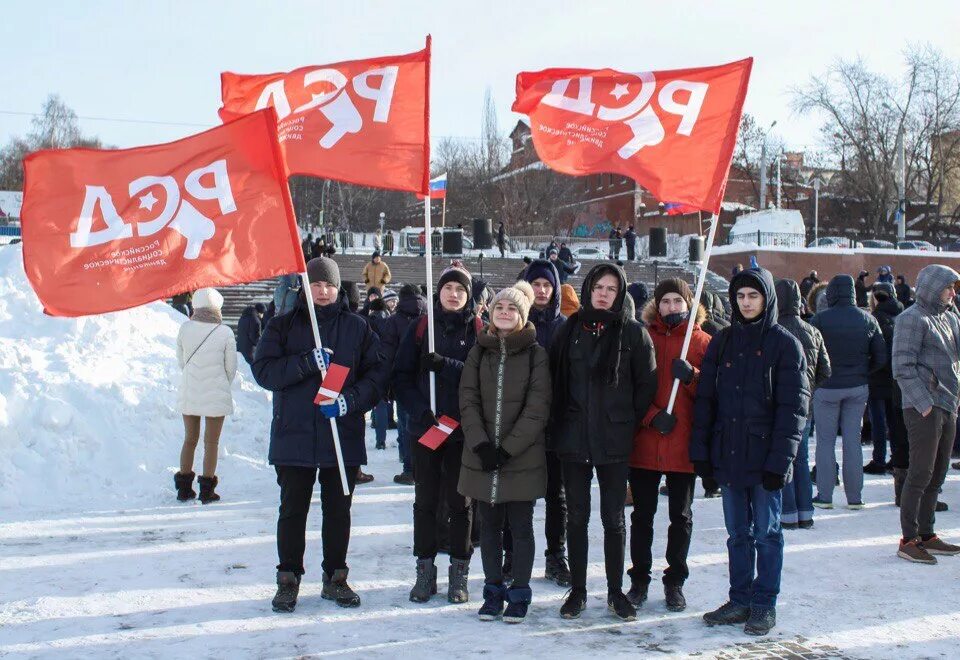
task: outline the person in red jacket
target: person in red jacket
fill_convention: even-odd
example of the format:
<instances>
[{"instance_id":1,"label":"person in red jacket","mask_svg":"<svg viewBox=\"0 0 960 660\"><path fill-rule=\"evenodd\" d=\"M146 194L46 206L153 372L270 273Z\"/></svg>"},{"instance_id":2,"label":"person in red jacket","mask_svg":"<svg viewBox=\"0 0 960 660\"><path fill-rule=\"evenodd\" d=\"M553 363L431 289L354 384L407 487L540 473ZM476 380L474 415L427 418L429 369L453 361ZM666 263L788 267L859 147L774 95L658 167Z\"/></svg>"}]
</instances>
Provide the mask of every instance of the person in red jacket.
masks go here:
<instances>
[{"instance_id":1,"label":"person in red jacket","mask_svg":"<svg viewBox=\"0 0 960 660\"><path fill-rule=\"evenodd\" d=\"M631 578L631 588L626 597L638 608L645 601L651 579L653 527L661 478L665 473L668 492L670 526L668 530L666 557L668 564L663 577L666 605L672 611L683 611L687 605L681 588L688 575L687 558L692 532L692 505L694 497L695 476L689 453L693 407L700 367L711 337L699 327L706 317L706 311L698 303L693 320L695 324L686 360L679 358L693 307L693 295L687 283L677 277L660 281L654 292L654 299L645 306L641 315L654 343L657 364L665 367L657 370L658 386L654 399L637 432L630 462L629 482L633 497L633 510L631 514L630 546L632 567L628 572ZM672 415L667 410L675 377L681 380Z\"/></svg>"}]
</instances>

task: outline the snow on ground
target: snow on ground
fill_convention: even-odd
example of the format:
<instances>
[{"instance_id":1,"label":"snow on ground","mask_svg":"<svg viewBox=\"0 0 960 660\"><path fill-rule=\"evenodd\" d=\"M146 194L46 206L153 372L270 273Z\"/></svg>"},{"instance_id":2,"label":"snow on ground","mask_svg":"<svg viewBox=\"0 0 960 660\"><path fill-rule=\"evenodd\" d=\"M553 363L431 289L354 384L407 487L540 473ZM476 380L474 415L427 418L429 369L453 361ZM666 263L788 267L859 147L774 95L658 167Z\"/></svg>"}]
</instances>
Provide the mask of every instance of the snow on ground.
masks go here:
<instances>
[{"instance_id":1,"label":"snow on ground","mask_svg":"<svg viewBox=\"0 0 960 660\"><path fill-rule=\"evenodd\" d=\"M406 601L415 566L411 553L413 488L391 483L398 470L394 432L390 432L387 452L369 451L374 482L359 488L355 497L350 557L351 583L364 599L362 608L346 611L320 598L319 502L315 501L308 532L307 569L296 613L273 614L277 485L265 458L269 399L243 371L236 387L237 415L227 420L221 452L222 502L206 506L176 503L172 486L180 442L180 419L173 409L176 369L172 345L179 317L160 304L92 319L70 320L43 317L22 276L18 252L0 251L0 540L0 657L76 658L280 658L340 655L369 657L506 655L522 657L622 656L653 652L666 657L736 657L758 649L772 657L795 643L820 652L816 657L886 658L955 656L960 627L955 585L960 577L960 558L943 557L936 567L909 564L895 557L898 524L890 477L866 477L866 510L818 512L813 530L786 532L786 553L777 629L757 647L739 628L708 629L699 617L725 600L727 585L725 534L720 500L695 500L687 612L668 613L656 581L636 623L619 622L606 611L597 492L592 519L588 609L579 621L562 621L557 613L565 591L536 577L529 621L519 626L476 620L483 575L476 554L470 581L472 602L454 606L444 601L446 557L439 558L442 594L424 606ZM939 515L939 532L948 539L960 540L960 474L952 471L942 497L955 510ZM655 572L663 569L667 500L661 497L655 544ZM543 505L537 507L538 555L542 554ZM539 555L534 576L543 576Z\"/></svg>"}]
</instances>

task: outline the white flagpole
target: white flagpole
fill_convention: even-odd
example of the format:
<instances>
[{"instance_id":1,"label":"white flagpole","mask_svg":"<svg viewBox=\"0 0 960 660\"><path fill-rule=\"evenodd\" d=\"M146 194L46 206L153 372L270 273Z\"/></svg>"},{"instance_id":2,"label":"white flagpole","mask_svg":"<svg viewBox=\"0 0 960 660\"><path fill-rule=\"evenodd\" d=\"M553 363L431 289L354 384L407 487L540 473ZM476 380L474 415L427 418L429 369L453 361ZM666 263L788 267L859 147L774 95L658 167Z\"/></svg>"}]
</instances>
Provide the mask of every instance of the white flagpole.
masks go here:
<instances>
[{"instance_id":1,"label":"white flagpole","mask_svg":"<svg viewBox=\"0 0 960 660\"><path fill-rule=\"evenodd\" d=\"M306 300L306 304L311 322L316 347L322 352L323 347L313 302L308 274L305 270L300 275ZM330 421L333 443L344 496L349 496L350 492L343 457L337 424L335 418L331 418ZM325 379L327 371L322 359L320 365L322 379Z\"/></svg>"},{"instance_id":2,"label":"white flagpole","mask_svg":"<svg viewBox=\"0 0 960 660\"><path fill-rule=\"evenodd\" d=\"M425 261L427 288L427 316L428 322L427 327L428 349L431 354L435 349L433 302L433 280L432 257L431 212L431 204L432 200L428 191L428 195L424 201L425 205L424 218L425 244ZM437 413L436 400L436 388L435 373L430 370L429 377L430 404L432 413Z\"/></svg>"},{"instance_id":3,"label":"white flagpole","mask_svg":"<svg viewBox=\"0 0 960 660\"><path fill-rule=\"evenodd\" d=\"M690 309L684 340L681 351L680 358L685 359L688 352L697 313L703 289L716 231L719 221L719 215L712 213L705 252L698 277L694 294L692 309ZM674 379L671 394L667 408L667 412L672 414L673 409L680 384L680 379Z\"/></svg>"}]
</instances>

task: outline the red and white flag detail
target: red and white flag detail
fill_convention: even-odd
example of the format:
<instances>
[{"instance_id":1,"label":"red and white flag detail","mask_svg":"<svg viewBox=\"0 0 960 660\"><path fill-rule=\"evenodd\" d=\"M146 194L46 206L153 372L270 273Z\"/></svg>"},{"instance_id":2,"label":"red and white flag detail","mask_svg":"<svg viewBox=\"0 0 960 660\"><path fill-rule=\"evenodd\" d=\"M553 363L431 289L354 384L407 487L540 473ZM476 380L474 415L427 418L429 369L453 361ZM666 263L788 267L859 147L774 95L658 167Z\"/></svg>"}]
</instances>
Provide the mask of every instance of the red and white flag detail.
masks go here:
<instances>
[{"instance_id":1,"label":"red and white flag detail","mask_svg":"<svg viewBox=\"0 0 960 660\"><path fill-rule=\"evenodd\" d=\"M453 431L457 429L460 425L458 421L443 414L438 420L438 425L430 427L419 440L420 443L429 448L435 450L444 443Z\"/></svg>"},{"instance_id":2,"label":"red and white flag detail","mask_svg":"<svg viewBox=\"0 0 960 660\"><path fill-rule=\"evenodd\" d=\"M348 367L331 362L327 370L314 401L316 405L321 405L323 401L335 399L339 396L344 386L350 371Z\"/></svg>"},{"instance_id":3,"label":"red and white flag detail","mask_svg":"<svg viewBox=\"0 0 960 660\"><path fill-rule=\"evenodd\" d=\"M246 282L306 270L286 180L287 175L276 137L274 110L267 109L177 142L122 150L71 149L38 151L25 158L24 202L21 214L25 273L49 315L78 316L121 310L203 287Z\"/></svg>"},{"instance_id":4,"label":"red and white flag detail","mask_svg":"<svg viewBox=\"0 0 960 660\"><path fill-rule=\"evenodd\" d=\"M720 66L627 74L613 70L559 69L519 73L516 82L516 97L512 110L529 115L534 145L541 160L552 169L571 175L614 172L631 177L657 197L715 213L719 212L737 135L752 64L751 58Z\"/></svg>"},{"instance_id":5,"label":"red and white flag detail","mask_svg":"<svg viewBox=\"0 0 960 660\"><path fill-rule=\"evenodd\" d=\"M221 74L223 108L218 112L224 121L269 106L276 108L279 122L277 129L290 172L381 188L423 193L428 191L430 149L428 132L430 39L428 35L425 49L411 54L304 67L293 71L258 75L246 75L227 72Z\"/></svg>"}]
</instances>

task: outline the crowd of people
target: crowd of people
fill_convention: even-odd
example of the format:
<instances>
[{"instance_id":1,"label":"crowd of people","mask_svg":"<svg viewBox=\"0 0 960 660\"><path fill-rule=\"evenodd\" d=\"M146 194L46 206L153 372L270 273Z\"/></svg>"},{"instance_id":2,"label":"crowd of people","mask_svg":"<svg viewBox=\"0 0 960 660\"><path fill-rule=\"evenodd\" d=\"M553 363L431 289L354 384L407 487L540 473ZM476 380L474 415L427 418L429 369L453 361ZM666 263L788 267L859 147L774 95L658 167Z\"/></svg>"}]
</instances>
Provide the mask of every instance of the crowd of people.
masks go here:
<instances>
[{"instance_id":1,"label":"crowd of people","mask_svg":"<svg viewBox=\"0 0 960 660\"><path fill-rule=\"evenodd\" d=\"M447 601L469 601L468 577L475 546L479 545L484 579L479 619L523 622L531 602L538 532L532 526L535 502L545 499L544 578L570 589L558 613L567 620L579 617L587 604L588 533L593 479L597 478L608 609L621 620L633 620L650 592L655 512L663 494L669 511L663 593L669 611L684 611L696 478L702 479L705 497L721 497L727 535L730 583L727 602L702 617L708 625L743 625L746 633L762 636L774 628L784 554L783 530L810 529L816 508L834 508L834 488L841 483L849 510L863 509L863 474L894 473L894 497L900 508L901 538L895 554L914 563L936 564L936 556L960 552L935 534L935 511L957 435L957 411L960 406L960 316L954 303L960 273L936 264L920 271L915 293L885 267L868 287L865 276L838 275L823 283L814 271L800 283L775 277L757 264L735 271L727 292L730 314L721 296L705 290L698 301L683 279L664 279L650 293L643 283L630 283L619 265L601 262L585 274L579 295L565 280L559 246L526 264L516 283L495 293L456 260L442 270L434 292L409 283L391 292L391 274L377 251L361 274L368 295L361 308L358 284L342 280L337 262L325 255L308 261L309 291L293 275L282 279L269 306L251 306L238 327L237 345L259 385L274 393L269 455L280 490L276 612L294 611L304 570L305 534L314 482L320 483L323 597L347 608L361 605L347 580L352 494L366 463L365 418L372 410L377 450L386 448L386 430L395 416L401 470L394 480L414 487L410 602L425 603L438 593L438 554L449 554ZM220 322L221 295L207 288L192 294L193 313L177 340L185 440L175 484L179 499L192 499L193 459L203 417L206 421L200 501L215 502L217 438L232 405L229 394L237 363L229 331ZM332 362L350 369L336 398L317 397L323 374ZM330 420L336 420L350 494L342 492ZM865 411L871 424L873 459L864 467L861 443ZM419 441L442 424L448 425L438 445ZM312 304L324 350L317 349L308 308ZM816 467L809 466L809 438L816 433ZM834 461L837 436L841 438L842 469ZM689 349L683 354L684 336L692 324Z\"/></svg>"}]
</instances>

